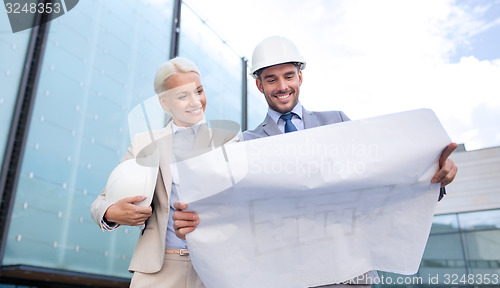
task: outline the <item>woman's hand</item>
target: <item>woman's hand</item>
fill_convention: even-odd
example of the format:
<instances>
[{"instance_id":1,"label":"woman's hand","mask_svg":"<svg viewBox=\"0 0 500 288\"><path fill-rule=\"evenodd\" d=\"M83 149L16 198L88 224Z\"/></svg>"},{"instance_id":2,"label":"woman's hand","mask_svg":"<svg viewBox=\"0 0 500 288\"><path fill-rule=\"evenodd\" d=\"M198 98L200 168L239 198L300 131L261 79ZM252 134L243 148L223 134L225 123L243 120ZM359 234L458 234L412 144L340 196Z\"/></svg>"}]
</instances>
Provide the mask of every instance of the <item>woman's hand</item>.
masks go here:
<instances>
[{"instance_id":1,"label":"woman's hand","mask_svg":"<svg viewBox=\"0 0 500 288\"><path fill-rule=\"evenodd\" d=\"M117 223L121 225L135 226L139 226L144 224L148 218L152 215L152 209L150 206L146 207L139 206L134 204L135 203L140 202L146 199L146 196L137 196L125 198L115 203L108 208L104 215L105 221Z\"/></svg>"}]
</instances>

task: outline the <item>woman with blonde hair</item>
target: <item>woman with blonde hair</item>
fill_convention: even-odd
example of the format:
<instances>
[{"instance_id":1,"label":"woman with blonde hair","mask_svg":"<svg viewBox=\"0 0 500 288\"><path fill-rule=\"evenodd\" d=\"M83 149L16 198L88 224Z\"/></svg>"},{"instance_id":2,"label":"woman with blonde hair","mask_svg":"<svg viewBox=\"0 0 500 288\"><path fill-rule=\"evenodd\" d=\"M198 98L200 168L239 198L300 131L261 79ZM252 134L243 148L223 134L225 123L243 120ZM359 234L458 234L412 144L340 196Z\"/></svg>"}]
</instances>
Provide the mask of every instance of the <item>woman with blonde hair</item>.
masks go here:
<instances>
[{"instance_id":1,"label":"woman with blonde hair","mask_svg":"<svg viewBox=\"0 0 500 288\"><path fill-rule=\"evenodd\" d=\"M159 170L154 193L149 208L133 204L147 200L141 191L137 191L137 196L125 198L114 203L107 202L105 188L92 205L91 210L92 217L103 230L114 230L121 225L140 226L142 230L128 269L134 273L130 287L181 287L198 288L204 286L193 267L190 260L188 247L185 240L177 237L173 227L174 202L179 202L178 192L183 188L180 179L190 178L189 175L178 175L175 163L176 159L183 159L211 147L217 147L229 142L237 141L237 131L210 129L203 123L205 110L207 101L201 80L200 72L194 63L184 58L178 57L166 62L157 70L154 81L154 88L163 109L171 117L171 121L163 129L154 132L154 142L160 154ZM133 141L122 161L134 158L138 153L139 146ZM198 217L192 221L198 221Z\"/></svg>"}]
</instances>

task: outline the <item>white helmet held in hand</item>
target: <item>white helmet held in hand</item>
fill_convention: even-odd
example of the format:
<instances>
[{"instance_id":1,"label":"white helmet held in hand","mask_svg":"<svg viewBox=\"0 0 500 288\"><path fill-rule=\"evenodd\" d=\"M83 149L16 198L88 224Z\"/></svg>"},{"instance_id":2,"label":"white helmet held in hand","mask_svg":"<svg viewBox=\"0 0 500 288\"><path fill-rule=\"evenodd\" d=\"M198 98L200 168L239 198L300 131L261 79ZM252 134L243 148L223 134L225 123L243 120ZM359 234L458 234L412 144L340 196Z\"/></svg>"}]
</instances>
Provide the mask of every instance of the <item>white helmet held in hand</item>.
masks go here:
<instances>
[{"instance_id":1,"label":"white helmet held in hand","mask_svg":"<svg viewBox=\"0 0 500 288\"><path fill-rule=\"evenodd\" d=\"M259 70L267 67L290 62L298 64L299 69L304 69L306 64L305 60L293 42L287 38L280 36L272 36L267 38L266 38L259 43L254 50L252 57L251 75L255 78L257 78Z\"/></svg>"}]
</instances>

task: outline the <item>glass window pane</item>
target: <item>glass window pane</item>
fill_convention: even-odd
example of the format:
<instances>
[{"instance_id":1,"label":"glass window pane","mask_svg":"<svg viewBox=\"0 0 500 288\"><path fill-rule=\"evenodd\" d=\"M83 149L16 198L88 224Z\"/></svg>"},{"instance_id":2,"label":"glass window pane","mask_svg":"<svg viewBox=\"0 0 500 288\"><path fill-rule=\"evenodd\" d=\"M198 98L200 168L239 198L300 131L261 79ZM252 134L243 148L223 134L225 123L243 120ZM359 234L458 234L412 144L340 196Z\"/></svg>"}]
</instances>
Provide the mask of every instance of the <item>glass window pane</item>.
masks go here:
<instances>
[{"instance_id":1,"label":"glass window pane","mask_svg":"<svg viewBox=\"0 0 500 288\"><path fill-rule=\"evenodd\" d=\"M256 80L252 76L248 76L248 129L251 130L255 129L258 125L262 123L266 117L268 105L263 94L259 91L256 85Z\"/></svg>"},{"instance_id":2,"label":"glass window pane","mask_svg":"<svg viewBox=\"0 0 500 288\"><path fill-rule=\"evenodd\" d=\"M206 121L215 120L233 120L241 125L242 115L242 75L242 59L212 31L209 27L204 24L188 6L183 5L182 10L181 30L179 50L179 55L187 58L195 63L201 71L202 77L202 81L207 96Z\"/></svg>"},{"instance_id":3,"label":"glass window pane","mask_svg":"<svg viewBox=\"0 0 500 288\"><path fill-rule=\"evenodd\" d=\"M148 1L126 0L82 0L69 12L51 22L45 53L16 196L3 264L20 264L129 278L128 266L139 234L139 228L121 227L116 231L103 233L90 217L90 206L105 185L109 174L121 159L130 141L127 124L129 112L140 100L154 95L153 80L157 68L168 59L173 6L173 0Z\"/></svg>"},{"instance_id":4,"label":"glass window pane","mask_svg":"<svg viewBox=\"0 0 500 288\"><path fill-rule=\"evenodd\" d=\"M434 235L429 237L419 270L418 275L422 277L424 283L428 283L433 279L437 279L438 283L430 283L433 284L444 284L446 280L444 277L445 274L449 275L453 274L461 277L466 274L465 266L465 262L463 253L463 249L459 233L452 233L454 234Z\"/></svg>"},{"instance_id":5,"label":"glass window pane","mask_svg":"<svg viewBox=\"0 0 500 288\"><path fill-rule=\"evenodd\" d=\"M496 274L500 275L500 230L495 230L493 231L485 231L464 233L466 254L467 256L467 263L469 267L469 273L474 274L480 274L484 275L489 274Z\"/></svg>"},{"instance_id":6,"label":"glass window pane","mask_svg":"<svg viewBox=\"0 0 500 288\"><path fill-rule=\"evenodd\" d=\"M0 93L0 163L2 163L12 119L15 103L17 96L28 46L31 33L31 29L15 33L12 32L7 13L0 13L0 53L2 61L0 61L0 87L2 87L2 93Z\"/></svg>"},{"instance_id":7,"label":"glass window pane","mask_svg":"<svg viewBox=\"0 0 500 288\"><path fill-rule=\"evenodd\" d=\"M464 213L459 214L460 228L463 230L473 230L496 229L500 229L500 210L490 210L488 211L480 211L476 212Z\"/></svg>"},{"instance_id":8,"label":"glass window pane","mask_svg":"<svg viewBox=\"0 0 500 288\"><path fill-rule=\"evenodd\" d=\"M458 225L457 214L450 214L448 215L440 215L434 216L432 225L431 230L431 234L436 234L450 232L458 232Z\"/></svg>"}]
</instances>

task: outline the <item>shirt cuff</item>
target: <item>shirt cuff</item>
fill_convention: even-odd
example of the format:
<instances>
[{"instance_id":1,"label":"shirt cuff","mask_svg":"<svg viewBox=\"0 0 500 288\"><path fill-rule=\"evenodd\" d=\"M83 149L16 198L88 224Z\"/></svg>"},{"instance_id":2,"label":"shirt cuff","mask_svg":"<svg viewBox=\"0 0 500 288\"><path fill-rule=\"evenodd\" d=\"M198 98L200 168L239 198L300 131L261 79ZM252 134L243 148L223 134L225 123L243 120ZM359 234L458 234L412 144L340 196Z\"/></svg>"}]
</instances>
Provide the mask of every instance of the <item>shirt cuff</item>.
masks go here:
<instances>
[{"instance_id":1,"label":"shirt cuff","mask_svg":"<svg viewBox=\"0 0 500 288\"><path fill-rule=\"evenodd\" d=\"M445 194L446 196L446 191L445 187L441 187L440 190L440 194L438 200L438 201L442 201L441 200L444 196Z\"/></svg>"},{"instance_id":2,"label":"shirt cuff","mask_svg":"<svg viewBox=\"0 0 500 288\"><path fill-rule=\"evenodd\" d=\"M119 224L114 222L107 222L103 217L101 220L101 227L106 230L110 231L114 230L119 227Z\"/></svg>"}]
</instances>

